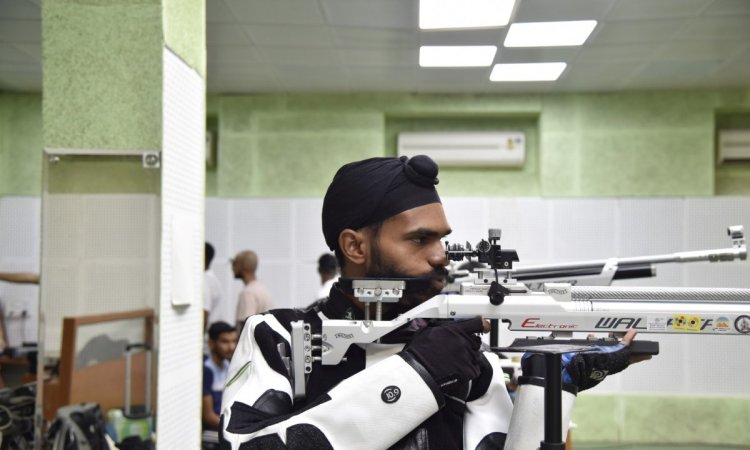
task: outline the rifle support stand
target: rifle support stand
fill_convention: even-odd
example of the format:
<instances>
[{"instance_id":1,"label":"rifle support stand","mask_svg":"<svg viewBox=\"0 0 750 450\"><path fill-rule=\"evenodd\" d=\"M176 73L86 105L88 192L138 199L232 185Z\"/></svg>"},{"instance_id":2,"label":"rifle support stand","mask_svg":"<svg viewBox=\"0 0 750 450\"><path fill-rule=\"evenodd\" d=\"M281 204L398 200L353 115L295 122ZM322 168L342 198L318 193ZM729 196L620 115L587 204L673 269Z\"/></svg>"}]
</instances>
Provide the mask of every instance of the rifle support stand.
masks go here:
<instances>
[{"instance_id":1,"label":"rifle support stand","mask_svg":"<svg viewBox=\"0 0 750 450\"><path fill-rule=\"evenodd\" d=\"M568 353L588 351L591 347L576 345L551 343L542 345L526 346L513 346L501 348L493 348L493 351L512 352L530 352L544 355L545 359L544 415L544 440L540 442L539 450L565 450L566 445L562 430L562 393L563 389L562 378L562 354Z\"/></svg>"}]
</instances>

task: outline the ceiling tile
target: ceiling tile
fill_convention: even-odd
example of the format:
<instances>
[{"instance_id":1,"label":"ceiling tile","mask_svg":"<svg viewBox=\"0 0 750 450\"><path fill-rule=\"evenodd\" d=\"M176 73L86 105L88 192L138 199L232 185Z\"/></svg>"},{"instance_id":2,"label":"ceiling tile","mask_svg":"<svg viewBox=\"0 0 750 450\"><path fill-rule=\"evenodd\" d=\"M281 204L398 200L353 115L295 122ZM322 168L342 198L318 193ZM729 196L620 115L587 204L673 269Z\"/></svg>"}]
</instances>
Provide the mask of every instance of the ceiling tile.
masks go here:
<instances>
[{"instance_id":1,"label":"ceiling tile","mask_svg":"<svg viewBox=\"0 0 750 450\"><path fill-rule=\"evenodd\" d=\"M349 78L346 70L341 67L327 66L313 67L290 65L277 65L273 68L278 80L283 87L288 90L302 92L338 92L350 90Z\"/></svg>"},{"instance_id":2,"label":"ceiling tile","mask_svg":"<svg viewBox=\"0 0 750 450\"><path fill-rule=\"evenodd\" d=\"M623 87L626 81L630 79L638 70L639 65L625 62L619 63L595 64L581 64L577 63L569 66L564 74L558 81L559 86L566 89L573 89L585 91L604 90L607 86L617 89Z\"/></svg>"},{"instance_id":3,"label":"ceiling tile","mask_svg":"<svg viewBox=\"0 0 750 450\"><path fill-rule=\"evenodd\" d=\"M387 68L381 67L354 67L350 69L350 76L354 79L369 83L377 82L380 80L392 80L402 82L408 82L412 83L415 81L417 69L413 68L397 67L391 67Z\"/></svg>"},{"instance_id":4,"label":"ceiling tile","mask_svg":"<svg viewBox=\"0 0 750 450\"><path fill-rule=\"evenodd\" d=\"M726 86L742 86L747 87L750 76L750 55L731 63L723 65L714 73L708 79L711 83Z\"/></svg>"},{"instance_id":5,"label":"ceiling tile","mask_svg":"<svg viewBox=\"0 0 750 450\"><path fill-rule=\"evenodd\" d=\"M21 49L16 45L0 42L0 65L7 65L30 66L34 67L39 66L40 61L27 53L27 52Z\"/></svg>"},{"instance_id":6,"label":"ceiling tile","mask_svg":"<svg viewBox=\"0 0 750 450\"><path fill-rule=\"evenodd\" d=\"M42 85L42 74L41 70L25 70L22 68L13 67L10 71L0 65L0 87L11 91L30 92L39 92Z\"/></svg>"},{"instance_id":7,"label":"ceiling tile","mask_svg":"<svg viewBox=\"0 0 750 450\"><path fill-rule=\"evenodd\" d=\"M368 28L342 27L332 27L333 38L337 46L351 48L415 48L417 45L417 34L415 30L382 29Z\"/></svg>"},{"instance_id":8,"label":"ceiling tile","mask_svg":"<svg viewBox=\"0 0 750 450\"><path fill-rule=\"evenodd\" d=\"M28 20L6 19L0 19L0 41L15 43L41 43L42 35L41 20Z\"/></svg>"},{"instance_id":9,"label":"ceiling tile","mask_svg":"<svg viewBox=\"0 0 750 450\"><path fill-rule=\"evenodd\" d=\"M293 64L298 65L321 66L339 65L341 62L336 50L329 48L309 48L287 47L268 47L264 46L257 49L260 60L266 62L273 64Z\"/></svg>"},{"instance_id":10,"label":"ceiling tile","mask_svg":"<svg viewBox=\"0 0 750 450\"><path fill-rule=\"evenodd\" d=\"M237 21L234 14L225 3L225 0L208 0L205 2L206 12L206 20L209 24L214 23L220 23L222 22L229 23Z\"/></svg>"},{"instance_id":11,"label":"ceiling tile","mask_svg":"<svg viewBox=\"0 0 750 450\"><path fill-rule=\"evenodd\" d=\"M26 19L41 20L41 13L39 5L29 0L0 0L0 19Z\"/></svg>"},{"instance_id":12,"label":"ceiling tile","mask_svg":"<svg viewBox=\"0 0 750 450\"><path fill-rule=\"evenodd\" d=\"M457 92L483 91L485 85L490 83L489 78L491 67L472 68L422 68L417 70L416 75L417 82L420 92L425 92L425 89L437 92L449 92L448 87L453 86Z\"/></svg>"},{"instance_id":13,"label":"ceiling tile","mask_svg":"<svg viewBox=\"0 0 750 450\"><path fill-rule=\"evenodd\" d=\"M602 20L614 4L616 0L520 0L516 7L516 10L512 22L533 22L552 21L575 20Z\"/></svg>"},{"instance_id":14,"label":"ceiling tile","mask_svg":"<svg viewBox=\"0 0 750 450\"><path fill-rule=\"evenodd\" d=\"M250 77L239 75L234 76L208 76L206 81L208 91L212 93L233 94L276 92L284 92L284 88L272 77ZM248 85L252 85L252 89L248 89Z\"/></svg>"},{"instance_id":15,"label":"ceiling tile","mask_svg":"<svg viewBox=\"0 0 750 450\"><path fill-rule=\"evenodd\" d=\"M649 42L661 43L672 39L685 24L685 20L679 19L675 20L640 21L610 22L600 23L595 32L589 39L587 45L594 45L627 44Z\"/></svg>"},{"instance_id":16,"label":"ceiling tile","mask_svg":"<svg viewBox=\"0 0 750 450\"><path fill-rule=\"evenodd\" d=\"M745 39L750 41L750 16L739 16L723 17L704 17L687 21L684 26L680 28L675 36L678 39L693 41L705 41L727 39Z\"/></svg>"},{"instance_id":17,"label":"ceiling tile","mask_svg":"<svg viewBox=\"0 0 750 450\"><path fill-rule=\"evenodd\" d=\"M222 44L233 45L250 44L250 40L245 31L242 25L238 24L224 23L211 23L207 25L206 32L206 41L208 45L213 45Z\"/></svg>"},{"instance_id":18,"label":"ceiling tile","mask_svg":"<svg viewBox=\"0 0 750 450\"><path fill-rule=\"evenodd\" d=\"M396 67L417 67L419 55L417 48L411 49L341 49L339 52L343 63L350 66L373 66Z\"/></svg>"},{"instance_id":19,"label":"ceiling tile","mask_svg":"<svg viewBox=\"0 0 750 450\"><path fill-rule=\"evenodd\" d=\"M501 93L516 94L539 93L549 92L553 90L557 83L553 81L537 82L493 82L487 81L487 85L485 87L485 92L494 94Z\"/></svg>"},{"instance_id":20,"label":"ceiling tile","mask_svg":"<svg viewBox=\"0 0 750 450\"><path fill-rule=\"evenodd\" d=\"M661 46L652 44L624 44L622 45L608 45L586 46L581 47L575 59L575 64L610 63L608 62L626 61L635 62L649 60Z\"/></svg>"},{"instance_id":21,"label":"ceiling tile","mask_svg":"<svg viewBox=\"0 0 750 450\"><path fill-rule=\"evenodd\" d=\"M326 27L318 26L297 26L293 27L273 25L248 25L246 28L253 42L258 45L271 46L325 47L332 46L332 38L330 32Z\"/></svg>"},{"instance_id":22,"label":"ceiling tile","mask_svg":"<svg viewBox=\"0 0 750 450\"><path fill-rule=\"evenodd\" d=\"M708 16L727 15L750 15L750 3L746 0L714 0L703 14Z\"/></svg>"},{"instance_id":23,"label":"ceiling tile","mask_svg":"<svg viewBox=\"0 0 750 450\"><path fill-rule=\"evenodd\" d=\"M418 38L421 45L501 45L505 38L507 32L507 28L499 28L495 29L460 30L442 31L419 31Z\"/></svg>"},{"instance_id":24,"label":"ceiling tile","mask_svg":"<svg viewBox=\"0 0 750 450\"><path fill-rule=\"evenodd\" d=\"M418 27L418 2L414 1L394 0L321 0L322 8L329 24L337 26L354 26L384 28L401 28L412 29Z\"/></svg>"},{"instance_id":25,"label":"ceiling tile","mask_svg":"<svg viewBox=\"0 0 750 450\"><path fill-rule=\"evenodd\" d=\"M696 61L685 62L681 61L655 61L645 65L631 78L631 83L635 83L648 87L667 86L682 87L694 85L701 77L709 76L719 68L720 64L718 61L706 60L699 63Z\"/></svg>"},{"instance_id":26,"label":"ceiling tile","mask_svg":"<svg viewBox=\"0 0 750 450\"><path fill-rule=\"evenodd\" d=\"M366 86L366 91L391 92L408 92L416 90L416 81L415 70L404 68L358 67L354 67L349 69L351 80L359 86Z\"/></svg>"},{"instance_id":27,"label":"ceiling tile","mask_svg":"<svg viewBox=\"0 0 750 450\"><path fill-rule=\"evenodd\" d=\"M579 47L534 47L512 48L500 47L494 61L502 63L524 63L547 62L569 62L576 56L580 49Z\"/></svg>"},{"instance_id":28,"label":"ceiling tile","mask_svg":"<svg viewBox=\"0 0 750 450\"><path fill-rule=\"evenodd\" d=\"M265 63L257 62L240 65L216 65L212 75L221 78L243 77L249 80L272 78L276 78L269 64Z\"/></svg>"},{"instance_id":29,"label":"ceiling tile","mask_svg":"<svg viewBox=\"0 0 750 450\"><path fill-rule=\"evenodd\" d=\"M298 24L317 25L323 25L325 21L317 1L310 0L225 0L238 21L248 24L273 24L294 25Z\"/></svg>"},{"instance_id":30,"label":"ceiling tile","mask_svg":"<svg viewBox=\"0 0 750 450\"><path fill-rule=\"evenodd\" d=\"M42 47L41 43L17 43L19 44L14 44L17 49L23 52L29 56L35 61L40 64L42 63Z\"/></svg>"},{"instance_id":31,"label":"ceiling tile","mask_svg":"<svg viewBox=\"0 0 750 450\"><path fill-rule=\"evenodd\" d=\"M664 60L677 60L688 61L711 60L725 60L733 57L749 45L749 42L745 40L708 40L706 41L689 41L669 42L662 45L656 55L657 59Z\"/></svg>"},{"instance_id":32,"label":"ceiling tile","mask_svg":"<svg viewBox=\"0 0 750 450\"><path fill-rule=\"evenodd\" d=\"M247 46L235 46L224 45L220 46L207 46L207 61L210 68L216 65L222 66L241 65L245 65L259 61L259 56L255 47Z\"/></svg>"},{"instance_id":33,"label":"ceiling tile","mask_svg":"<svg viewBox=\"0 0 750 450\"><path fill-rule=\"evenodd\" d=\"M710 4L712 0L619 0L607 15L606 20L647 20L677 18L694 17L700 14Z\"/></svg>"}]
</instances>

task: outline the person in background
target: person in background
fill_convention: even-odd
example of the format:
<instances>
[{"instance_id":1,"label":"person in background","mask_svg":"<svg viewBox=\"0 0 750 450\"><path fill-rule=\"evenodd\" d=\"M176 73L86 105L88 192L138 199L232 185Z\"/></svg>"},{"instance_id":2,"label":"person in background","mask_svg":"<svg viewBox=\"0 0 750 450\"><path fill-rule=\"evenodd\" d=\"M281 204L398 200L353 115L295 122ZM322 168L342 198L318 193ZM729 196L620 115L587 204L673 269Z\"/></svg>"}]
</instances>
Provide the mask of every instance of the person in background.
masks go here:
<instances>
[{"instance_id":1,"label":"person in background","mask_svg":"<svg viewBox=\"0 0 750 450\"><path fill-rule=\"evenodd\" d=\"M323 253L318 260L318 268L317 270L320 277L321 286L316 295L315 300L326 298L334 284L338 279L338 263L335 256L330 253Z\"/></svg>"},{"instance_id":2,"label":"person in background","mask_svg":"<svg viewBox=\"0 0 750 450\"><path fill-rule=\"evenodd\" d=\"M209 353L204 361L203 368L202 411L203 434L204 449L218 448L218 436L216 432L219 428L222 394L227 376L229 364L237 344L238 334L233 326L225 322L220 321L211 324L208 330L209 340L208 339Z\"/></svg>"},{"instance_id":3,"label":"person in background","mask_svg":"<svg viewBox=\"0 0 750 450\"><path fill-rule=\"evenodd\" d=\"M210 268L211 263L215 255L214 247L209 243L205 241L204 266L204 326L204 330L208 329L209 324L220 321L231 323L237 322L232 318L225 317L227 314L227 309L224 303L224 296L220 281L215 274Z\"/></svg>"},{"instance_id":4,"label":"person in background","mask_svg":"<svg viewBox=\"0 0 750 450\"><path fill-rule=\"evenodd\" d=\"M250 316L267 311L272 308L272 302L270 292L264 284L257 279L256 273L258 265L258 257L256 253L250 250L246 250L238 253L232 261L235 278L243 281L244 287L239 296L237 306L237 328L240 332L246 320Z\"/></svg>"}]
</instances>

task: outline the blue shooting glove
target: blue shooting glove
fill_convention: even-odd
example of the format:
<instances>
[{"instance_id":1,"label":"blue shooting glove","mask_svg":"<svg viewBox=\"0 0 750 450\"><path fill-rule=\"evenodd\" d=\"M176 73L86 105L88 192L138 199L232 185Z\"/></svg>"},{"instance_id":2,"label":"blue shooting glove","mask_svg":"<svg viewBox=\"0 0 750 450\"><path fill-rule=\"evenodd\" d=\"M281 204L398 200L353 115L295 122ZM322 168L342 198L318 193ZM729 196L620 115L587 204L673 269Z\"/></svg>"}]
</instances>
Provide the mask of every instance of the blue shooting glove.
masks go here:
<instances>
[{"instance_id":1,"label":"blue shooting glove","mask_svg":"<svg viewBox=\"0 0 750 450\"><path fill-rule=\"evenodd\" d=\"M593 346L590 351L575 353L565 353L561 355L562 368L562 383L575 385L581 391L589 389L597 385L609 375L620 372L629 366L630 352L629 347L622 344L608 346ZM543 354L525 353L522 358L521 365L524 376L545 377L545 358Z\"/></svg>"}]
</instances>

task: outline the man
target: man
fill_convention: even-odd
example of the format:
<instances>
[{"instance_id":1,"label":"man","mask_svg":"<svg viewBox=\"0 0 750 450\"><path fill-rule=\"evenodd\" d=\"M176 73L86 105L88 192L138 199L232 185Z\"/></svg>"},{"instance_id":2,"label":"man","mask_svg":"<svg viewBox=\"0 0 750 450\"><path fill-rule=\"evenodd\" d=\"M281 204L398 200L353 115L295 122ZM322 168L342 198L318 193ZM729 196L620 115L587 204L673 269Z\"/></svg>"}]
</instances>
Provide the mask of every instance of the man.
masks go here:
<instances>
[{"instance_id":1,"label":"man","mask_svg":"<svg viewBox=\"0 0 750 450\"><path fill-rule=\"evenodd\" d=\"M215 433L219 429L222 392L226 381L230 361L236 347L238 334L235 328L228 323L219 321L214 323L209 327L208 336L209 356L204 360L203 371L202 418L204 433L204 441L207 445L210 441L218 442ZM205 433L206 430L215 432L213 433Z\"/></svg>"},{"instance_id":2,"label":"man","mask_svg":"<svg viewBox=\"0 0 750 450\"><path fill-rule=\"evenodd\" d=\"M214 247L209 243L205 241L204 264L204 331L211 324L215 322L222 321L235 324L236 320L227 318L227 309L224 303L224 297L221 283L215 274L210 268L211 263L215 255Z\"/></svg>"},{"instance_id":3,"label":"man","mask_svg":"<svg viewBox=\"0 0 750 450\"><path fill-rule=\"evenodd\" d=\"M421 318L387 335L377 344L349 347L345 360L335 366L323 366L316 362L306 381L306 398L294 398L290 385L290 374L281 355L290 355L290 322L300 319L310 324L312 334L320 333L322 319L364 319L363 307L344 281L349 278L408 278L407 291L398 304L383 306L383 320L389 320L439 293L444 286L446 257L441 239L451 232L436 190L438 166L424 155L411 158L375 158L348 164L338 170L324 198L322 220L324 237L340 263L342 277L330 292L329 298L304 310L278 310L249 318L232 361L222 411L222 438L225 448L260 448L477 449L504 448L513 407L505 387L504 375L496 355L479 351L484 324L480 318L427 324ZM627 347L623 347L626 362L605 368L612 374L627 366ZM572 374L580 380L581 369Z\"/></svg>"},{"instance_id":4,"label":"man","mask_svg":"<svg viewBox=\"0 0 750 450\"><path fill-rule=\"evenodd\" d=\"M318 268L317 270L320 277L321 285L315 298L315 300L326 298L334 284L338 279L338 264L335 256L329 253L325 253L320 256L318 260Z\"/></svg>"},{"instance_id":5,"label":"man","mask_svg":"<svg viewBox=\"0 0 750 450\"><path fill-rule=\"evenodd\" d=\"M264 284L257 279L256 273L258 265L258 258L256 253L250 250L246 250L237 254L232 261L235 278L243 281L244 287L239 295L237 307L237 324L238 330L241 330L247 317L270 310L272 305L270 292Z\"/></svg>"}]
</instances>

